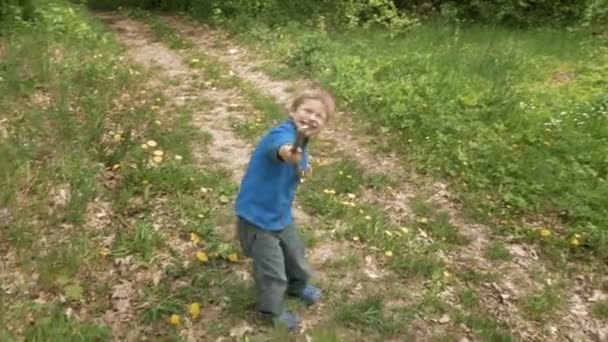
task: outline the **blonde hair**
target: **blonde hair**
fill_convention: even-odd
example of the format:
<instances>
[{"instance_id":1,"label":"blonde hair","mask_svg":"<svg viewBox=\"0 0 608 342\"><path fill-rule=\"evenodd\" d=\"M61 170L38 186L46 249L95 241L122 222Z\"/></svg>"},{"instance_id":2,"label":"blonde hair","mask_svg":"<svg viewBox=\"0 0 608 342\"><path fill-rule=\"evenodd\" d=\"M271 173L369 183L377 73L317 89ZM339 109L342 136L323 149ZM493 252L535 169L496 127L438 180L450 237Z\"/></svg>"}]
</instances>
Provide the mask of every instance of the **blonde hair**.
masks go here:
<instances>
[{"instance_id":1,"label":"blonde hair","mask_svg":"<svg viewBox=\"0 0 608 342\"><path fill-rule=\"evenodd\" d=\"M330 116L335 110L335 101L333 96L327 91L317 87L306 89L298 93L298 94L294 99L291 105L291 111L295 112L304 101L311 99L320 101L325 107L328 121Z\"/></svg>"}]
</instances>

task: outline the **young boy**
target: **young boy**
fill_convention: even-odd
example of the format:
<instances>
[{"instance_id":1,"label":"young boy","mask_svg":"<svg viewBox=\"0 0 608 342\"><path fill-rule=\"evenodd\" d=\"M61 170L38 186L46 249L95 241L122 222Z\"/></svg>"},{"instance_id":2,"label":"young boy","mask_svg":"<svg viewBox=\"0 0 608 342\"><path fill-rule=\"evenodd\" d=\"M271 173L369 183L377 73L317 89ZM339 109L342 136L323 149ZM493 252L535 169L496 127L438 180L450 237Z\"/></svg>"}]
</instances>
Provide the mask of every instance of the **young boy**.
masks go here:
<instances>
[{"instance_id":1,"label":"young boy","mask_svg":"<svg viewBox=\"0 0 608 342\"><path fill-rule=\"evenodd\" d=\"M256 292L257 310L276 324L285 324L290 331L298 328L301 319L296 314L286 311L283 304L285 293L299 298L310 306L320 300L321 294L320 290L309 284L310 272L304 256L304 246L297 232L292 216L292 205L297 187L300 183L300 177L309 171L307 147L308 139L317 134L323 129L335 107L334 100L327 92L317 89L309 89L298 95L293 101L290 112L290 118L268 132L261 140L254 151L243 179L235 205L239 238L244 254L253 259L253 273Z\"/></svg>"}]
</instances>

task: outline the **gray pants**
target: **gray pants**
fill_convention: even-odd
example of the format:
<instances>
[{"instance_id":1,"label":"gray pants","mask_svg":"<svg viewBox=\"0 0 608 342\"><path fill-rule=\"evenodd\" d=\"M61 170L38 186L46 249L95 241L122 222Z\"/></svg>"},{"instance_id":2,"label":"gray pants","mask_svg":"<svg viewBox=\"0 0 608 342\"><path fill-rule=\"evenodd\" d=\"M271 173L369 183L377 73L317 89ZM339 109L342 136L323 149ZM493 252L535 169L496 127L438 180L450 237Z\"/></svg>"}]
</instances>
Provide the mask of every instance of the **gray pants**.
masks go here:
<instances>
[{"instance_id":1,"label":"gray pants","mask_svg":"<svg viewBox=\"0 0 608 342\"><path fill-rule=\"evenodd\" d=\"M289 225L280 231L274 232L264 230L240 218L237 224L240 241L244 255L253 258L253 275L255 283L257 307L258 311L276 316L283 312L284 298L286 293L297 296L306 285L311 275L308 265L305 259L304 245L298 234L294 225Z\"/></svg>"}]
</instances>

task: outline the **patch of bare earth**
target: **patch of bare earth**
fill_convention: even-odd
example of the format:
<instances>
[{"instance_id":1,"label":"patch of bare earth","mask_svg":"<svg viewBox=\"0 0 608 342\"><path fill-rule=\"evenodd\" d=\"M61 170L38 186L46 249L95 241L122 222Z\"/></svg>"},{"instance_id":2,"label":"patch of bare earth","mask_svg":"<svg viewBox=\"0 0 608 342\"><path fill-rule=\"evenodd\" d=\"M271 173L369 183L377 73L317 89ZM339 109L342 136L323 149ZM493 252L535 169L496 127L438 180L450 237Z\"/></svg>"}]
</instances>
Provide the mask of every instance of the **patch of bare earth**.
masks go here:
<instances>
[{"instance_id":1,"label":"patch of bare earth","mask_svg":"<svg viewBox=\"0 0 608 342\"><path fill-rule=\"evenodd\" d=\"M488 261L483 254L490 242L497 240L486 226L466 222L459 213L462 207L453 201L445 184L424 181L435 193L431 200L440 205L442 210L450 214L454 225L472 241L468 245L447 253L443 259L457 268L467 267L481 273L495 273L499 275L497 280L483 282L478 289L483 307L507 325L513 335L524 340L590 340L597 339L605 327L597 320L590 318L588 304L576 299L578 287L566 289L562 294L568 303L552 324L558 328L548 330L539 324L527 318L520 308L524 297L547 284L532 276L551 272L537 256L532 245L509 245L508 238L504 241L512 252L513 261L500 263ZM410 214L409 201L415 196L419 186L407 180L421 178L406 168L397 156L375 153L367 146L372 146L377 137L360 133L352 118L353 113L338 112L335 121L341 124L330 127L322 139L334 146L339 153L353 157L370 172L389 173L401 181L398 188L380 193L373 193L369 196L372 200L385 206L394 222L405 222ZM292 91L310 83L305 80L295 81L276 81L259 71L262 61L243 46L229 40L226 34L173 17L164 17L165 22L177 29L207 53L230 65L237 75L287 107Z\"/></svg>"}]
</instances>

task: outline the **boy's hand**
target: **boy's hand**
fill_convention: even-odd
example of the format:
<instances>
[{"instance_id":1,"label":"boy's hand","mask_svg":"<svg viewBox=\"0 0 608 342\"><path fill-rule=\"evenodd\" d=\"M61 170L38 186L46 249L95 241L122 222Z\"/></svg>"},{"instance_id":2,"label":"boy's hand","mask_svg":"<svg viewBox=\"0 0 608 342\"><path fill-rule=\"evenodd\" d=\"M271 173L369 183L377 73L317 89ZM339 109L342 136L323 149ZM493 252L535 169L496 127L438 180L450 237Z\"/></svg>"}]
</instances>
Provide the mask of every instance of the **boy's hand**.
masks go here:
<instances>
[{"instance_id":1,"label":"boy's hand","mask_svg":"<svg viewBox=\"0 0 608 342\"><path fill-rule=\"evenodd\" d=\"M302 158L303 152L301 148L295 148L291 145L283 145L285 146L281 146L278 152L279 155L283 161L295 164L298 164Z\"/></svg>"}]
</instances>

